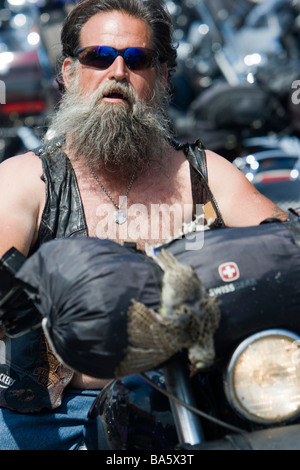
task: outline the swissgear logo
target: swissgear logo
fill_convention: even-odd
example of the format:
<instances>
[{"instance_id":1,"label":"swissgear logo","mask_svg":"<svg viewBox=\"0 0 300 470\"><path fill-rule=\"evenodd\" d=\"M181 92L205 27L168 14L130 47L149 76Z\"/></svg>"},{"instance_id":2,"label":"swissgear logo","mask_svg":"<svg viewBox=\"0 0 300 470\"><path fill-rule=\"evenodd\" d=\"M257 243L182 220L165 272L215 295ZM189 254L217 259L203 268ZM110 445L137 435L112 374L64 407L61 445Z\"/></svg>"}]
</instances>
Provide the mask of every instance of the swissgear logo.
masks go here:
<instances>
[{"instance_id":1,"label":"swissgear logo","mask_svg":"<svg viewBox=\"0 0 300 470\"><path fill-rule=\"evenodd\" d=\"M227 262L222 264L221 264L218 269L219 274L221 278L224 282L231 282L237 280L240 276L239 268L235 262Z\"/></svg>"}]
</instances>

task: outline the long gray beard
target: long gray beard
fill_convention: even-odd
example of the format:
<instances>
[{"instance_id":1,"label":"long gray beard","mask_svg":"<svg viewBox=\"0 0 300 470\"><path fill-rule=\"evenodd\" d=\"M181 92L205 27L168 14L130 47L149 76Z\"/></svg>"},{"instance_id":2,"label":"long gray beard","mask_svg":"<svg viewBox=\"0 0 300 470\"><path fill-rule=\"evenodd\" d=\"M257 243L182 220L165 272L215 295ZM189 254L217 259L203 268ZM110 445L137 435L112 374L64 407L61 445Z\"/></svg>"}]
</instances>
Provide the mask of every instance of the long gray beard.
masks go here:
<instances>
[{"instance_id":1,"label":"long gray beard","mask_svg":"<svg viewBox=\"0 0 300 470\"><path fill-rule=\"evenodd\" d=\"M171 138L170 123L166 113L168 94L159 90L158 84L150 103L146 103L138 99L131 85L127 83L108 82L98 88L91 96L83 95L76 82L63 96L59 108L52 121L50 128L58 135L68 135L68 146L73 160L84 156L89 163L94 166L104 166L112 170L116 169L121 170L123 176L130 174L136 169L147 169L153 160L159 161ZM117 91L127 98L126 103L112 103L102 102L103 97L112 91Z\"/></svg>"}]
</instances>

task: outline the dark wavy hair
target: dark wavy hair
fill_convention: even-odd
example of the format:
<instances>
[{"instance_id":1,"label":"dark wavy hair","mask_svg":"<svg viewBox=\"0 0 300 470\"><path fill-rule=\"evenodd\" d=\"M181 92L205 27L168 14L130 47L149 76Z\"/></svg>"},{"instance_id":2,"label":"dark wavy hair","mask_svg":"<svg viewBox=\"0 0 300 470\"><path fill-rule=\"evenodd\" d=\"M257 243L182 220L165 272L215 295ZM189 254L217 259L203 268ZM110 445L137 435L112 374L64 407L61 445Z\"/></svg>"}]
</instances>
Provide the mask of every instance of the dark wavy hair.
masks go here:
<instances>
[{"instance_id":1,"label":"dark wavy hair","mask_svg":"<svg viewBox=\"0 0 300 470\"><path fill-rule=\"evenodd\" d=\"M176 68L177 51L172 42L172 18L163 6L161 0L82 0L71 9L63 24L61 33L62 55L59 61L59 68L66 57L72 57L79 46L80 48L80 34L82 28L88 20L96 14L103 12L107 12L116 10L124 12L132 16L140 19L148 23L153 33L154 48L158 52L159 62L167 64L169 78L169 82Z\"/></svg>"}]
</instances>

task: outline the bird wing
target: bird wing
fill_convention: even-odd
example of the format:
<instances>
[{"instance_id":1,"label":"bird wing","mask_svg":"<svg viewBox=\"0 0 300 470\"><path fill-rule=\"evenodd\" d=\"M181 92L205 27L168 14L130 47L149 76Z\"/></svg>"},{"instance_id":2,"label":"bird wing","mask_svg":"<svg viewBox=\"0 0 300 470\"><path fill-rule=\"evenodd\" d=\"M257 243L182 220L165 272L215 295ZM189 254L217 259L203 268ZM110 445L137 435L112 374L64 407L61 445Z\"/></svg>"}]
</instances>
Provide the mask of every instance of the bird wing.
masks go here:
<instances>
[{"instance_id":1,"label":"bird wing","mask_svg":"<svg viewBox=\"0 0 300 470\"><path fill-rule=\"evenodd\" d=\"M179 315L175 315L168 317L163 317L139 302L132 300L132 304L128 311L128 324L127 328L128 338L128 346L125 352L125 356L115 371L116 377L133 374L155 368L160 364L164 362L181 349L190 345L192 336L191 331L193 328L192 320L188 312L184 312Z\"/></svg>"},{"instance_id":2,"label":"bird wing","mask_svg":"<svg viewBox=\"0 0 300 470\"><path fill-rule=\"evenodd\" d=\"M128 345L123 359L115 371L115 375L119 377L149 370L157 367L183 348L188 350L191 370L192 374L211 365L214 357L214 349L213 336L219 324L220 316L217 299L208 296L206 292L202 287L200 280L191 267L182 264L170 253L163 249L155 257L156 261L164 271L164 280L162 292L162 306L158 313L141 303L134 300L128 310L128 321L127 325Z\"/></svg>"}]
</instances>

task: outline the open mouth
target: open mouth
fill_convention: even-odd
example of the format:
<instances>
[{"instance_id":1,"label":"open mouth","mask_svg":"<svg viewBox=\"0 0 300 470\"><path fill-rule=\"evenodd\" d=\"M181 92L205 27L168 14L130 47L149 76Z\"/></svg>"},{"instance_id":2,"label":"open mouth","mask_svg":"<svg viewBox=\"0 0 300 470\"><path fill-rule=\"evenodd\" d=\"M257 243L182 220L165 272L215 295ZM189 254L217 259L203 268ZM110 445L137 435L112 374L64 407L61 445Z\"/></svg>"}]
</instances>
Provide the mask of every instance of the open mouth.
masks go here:
<instances>
[{"instance_id":1,"label":"open mouth","mask_svg":"<svg viewBox=\"0 0 300 470\"><path fill-rule=\"evenodd\" d=\"M113 91L104 95L103 100L114 101L128 101L127 97L125 97L122 93L115 91Z\"/></svg>"}]
</instances>

